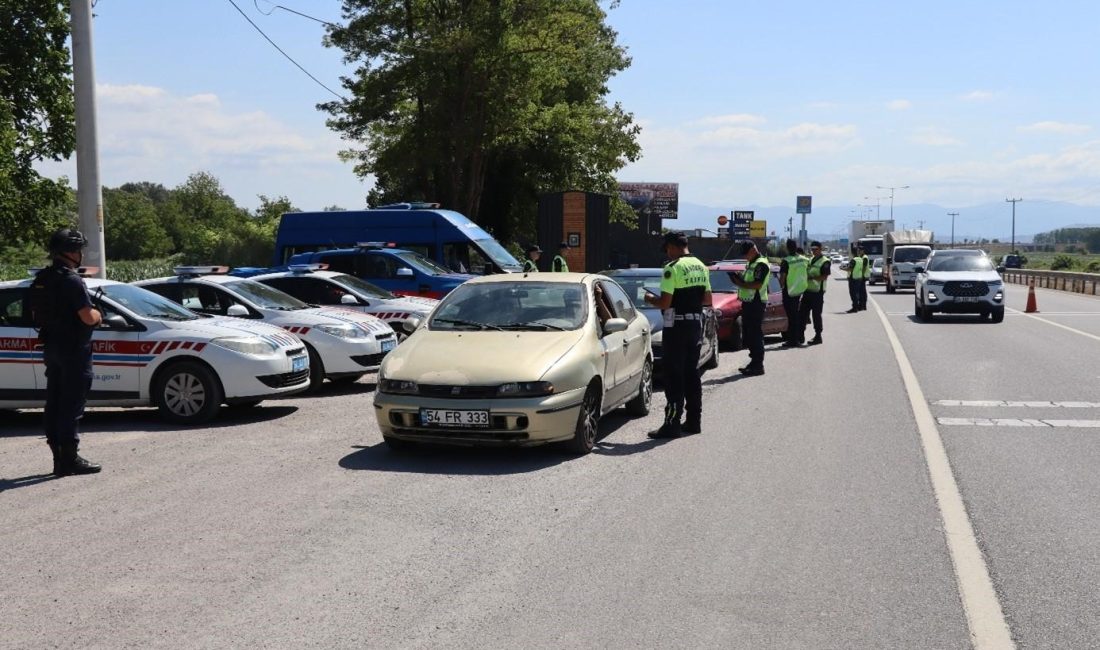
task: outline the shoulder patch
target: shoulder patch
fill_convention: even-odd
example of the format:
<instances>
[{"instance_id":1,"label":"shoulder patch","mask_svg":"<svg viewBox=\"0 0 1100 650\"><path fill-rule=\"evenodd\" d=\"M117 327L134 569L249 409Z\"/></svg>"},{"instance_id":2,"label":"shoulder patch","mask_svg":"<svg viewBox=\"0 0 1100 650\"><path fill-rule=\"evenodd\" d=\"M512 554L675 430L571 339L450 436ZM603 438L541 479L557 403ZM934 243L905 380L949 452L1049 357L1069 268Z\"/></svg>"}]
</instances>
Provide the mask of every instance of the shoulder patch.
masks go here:
<instances>
[{"instance_id":1,"label":"shoulder patch","mask_svg":"<svg viewBox=\"0 0 1100 650\"><path fill-rule=\"evenodd\" d=\"M666 269L663 273L663 277L666 279L670 279L672 276L672 272L666 268Z\"/></svg>"}]
</instances>

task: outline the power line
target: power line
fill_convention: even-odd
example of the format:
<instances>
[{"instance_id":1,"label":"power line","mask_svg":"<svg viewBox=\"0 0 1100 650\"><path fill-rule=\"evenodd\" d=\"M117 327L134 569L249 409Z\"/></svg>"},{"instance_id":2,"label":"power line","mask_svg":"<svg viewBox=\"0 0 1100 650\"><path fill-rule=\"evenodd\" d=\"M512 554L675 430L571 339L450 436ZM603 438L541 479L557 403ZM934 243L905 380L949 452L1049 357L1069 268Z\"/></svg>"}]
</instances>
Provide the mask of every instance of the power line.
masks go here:
<instances>
[{"instance_id":1,"label":"power line","mask_svg":"<svg viewBox=\"0 0 1100 650\"><path fill-rule=\"evenodd\" d=\"M227 0L247 21L251 25L278 51L293 64L317 84L338 98L346 101L346 98L334 91L318 79L308 71L281 48L240 8L234 0Z\"/></svg>"},{"instance_id":2,"label":"power line","mask_svg":"<svg viewBox=\"0 0 1100 650\"><path fill-rule=\"evenodd\" d=\"M272 6L271 10L265 13L259 6L259 0L254 0L254 5L259 12L266 16L272 15L275 9L280 9L328 26L338 27L339 25L315 17L281 5L275 4L265 0L266 3Z\"/></svg>"}]
</instances>

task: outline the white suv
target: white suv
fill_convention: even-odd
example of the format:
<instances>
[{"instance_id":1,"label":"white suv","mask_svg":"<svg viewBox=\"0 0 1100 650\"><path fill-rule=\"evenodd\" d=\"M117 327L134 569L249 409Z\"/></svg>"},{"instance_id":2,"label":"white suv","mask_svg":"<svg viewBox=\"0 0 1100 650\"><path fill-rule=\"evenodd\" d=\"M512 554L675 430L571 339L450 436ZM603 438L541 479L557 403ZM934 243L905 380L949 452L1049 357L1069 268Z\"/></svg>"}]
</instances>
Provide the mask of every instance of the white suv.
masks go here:
<instances>
[{"instance_id":1,"label":"white suv","mask_svg":"<svg viewBox=\"0 0 1100 650\"><path fill-rule=\"evenodd\" d=\"M996 323L1003 321L1005 310L1005 298L1003 281L984 252L979 250L939 250L932 253L925 265L916 267L917 275L915 290L915 315L926 321L930 321L934 312L979 314L983 318L991 318Z\"/></svg>"}]
</instances>

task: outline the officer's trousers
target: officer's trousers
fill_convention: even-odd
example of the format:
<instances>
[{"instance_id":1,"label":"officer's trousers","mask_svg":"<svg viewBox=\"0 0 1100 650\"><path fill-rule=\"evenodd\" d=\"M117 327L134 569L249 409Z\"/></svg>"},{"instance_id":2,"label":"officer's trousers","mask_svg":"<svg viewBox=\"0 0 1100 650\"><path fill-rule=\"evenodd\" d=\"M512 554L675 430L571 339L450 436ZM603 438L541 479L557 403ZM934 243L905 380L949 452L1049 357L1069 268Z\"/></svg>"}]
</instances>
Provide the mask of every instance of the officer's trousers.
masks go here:
<instances>
[{"instance_id":1,"label":"officer's trousers","mask_svg":"<svg viewBox=\"0 0 1100 650\"><path fill-rule=\"evenodd\" d=\"M786 340L792 344L804 344L804 325L800 308L801 296L787 296L783 298L784 310L788 321L788 325L786 333Z\"/></svg>"},{"instance_id":2,"label":"officer's trousers","mask_svg":"<svg viewBox=\"0 0 1100 650\"><path fill-rule=\"evenodd\" d=\"M801 321L803 332L812 319L813 324L816 336L820 337L823 331L822 314L824 299L824 292L817 292L807 291L802 296L800 305ZM804 341L804 333L802 337Z\"/></svg>"},{"instance_id":3,"label":"officer's trousers","mask_svg":"<svg viewBox=\"0 0 1100 650\"><path fill-rule=\"evenodd\" d=\"M852 304L852 308L858 310L866 309L867 299L866 279L857 279L849 278L848 282L849 288L849 292Z\"/></svg>"},{"instance_id":4,"label":"officer's trousers","mask_svg":"<svg viewBox=\"0 0 1100 650\"><path fill-rule=\"evenodd\" d=\"M765 311L765 303L761 301L742 302L741 315L744 345L748 348L750 360L749 367L761 370L764 366L764 359L765 351L764 344L763 323Z\"/></svg>"},{"instance_id":5,"label":"officer's trousers","mask_svg":"<svg viewBox=\"0 0 1100 650\"><path fill-rule=\"evenodd\" d=\"M697 421L701 417L702 403L702 388L701 375L698 368L702 342L702 329L700 321L676 321L674 326L663 329L662 337L662 349L663 380L667 403L664 421L679 423L682 415L686 410L688 421Z\"/></svg>"},{"instance_id":6,"label":"officer's trousers","mask_svg":"<svg viewBox=\"0 0 1100 650\"><path fill-rule=\"evenodd\" d=\"M84 411L86 400L93 378L91 345L67 348L47 345L44 350L45 370L47 379L44 424L47 441L52 444L75 442L79 440L77 424Z\"/></svg>"}]
</instances>

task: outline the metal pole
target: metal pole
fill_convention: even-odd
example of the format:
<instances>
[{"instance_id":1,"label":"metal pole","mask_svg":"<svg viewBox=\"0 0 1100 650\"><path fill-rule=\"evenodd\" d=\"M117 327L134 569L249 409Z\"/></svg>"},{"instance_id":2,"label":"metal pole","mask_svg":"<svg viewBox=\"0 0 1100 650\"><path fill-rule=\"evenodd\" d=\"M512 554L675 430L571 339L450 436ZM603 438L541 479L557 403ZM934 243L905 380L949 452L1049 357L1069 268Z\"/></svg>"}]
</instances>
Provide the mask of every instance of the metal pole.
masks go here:
<instances>
[{"instance_id":1,"label":"metal pole","mask_svg":"<svg viewBox=\"0 0 1100 650\"><path fill-rule=\"evenodd\" d=\"M957 212L949 212L948 215L952 217L951 234L951 248L954 248L955 244L955 218L960 214Z\"/></svg>"},{"instance_id":2,"label":"metal pole","mask_svg":"<svg viewBox=\"0 0 1100 650\"><path fill-rule=\"evenodd\" d=\"M1012 199L1006 198L1006 202L1012 203L1012 235L1011 248L1010 252L1014 254L1016 253L1015 244L1015 215L1016 203L1022 201L1022 198L1018 198Z\"/></svg>"},{"instance_id":3,"label":"metal pole","mask_svg":"<svg viewBox=\"0 0 1100 650\"><path fill-rule=\"evenodd\" d=\"M801 225L800 236L799 238L801 247L805 249L807 246L806 221L806 217L805 213L802 213L801 217Z\"/></svg>"},{"instance_id":4,"label":"metal pole","mask_svg":"<svg viewBox=\"0 0 1100 650\"><path fill-rule=\"evenodd\" d=\"M71 0L71 21L76 132L77 186L78 209L80 229L88 239L89 245L85 252L85 265L99 267L98 277L105 278L106 266L103 221L103 206L99 170L92 32L92 15L91 0Z\"/></svg>"}]
</instances>

